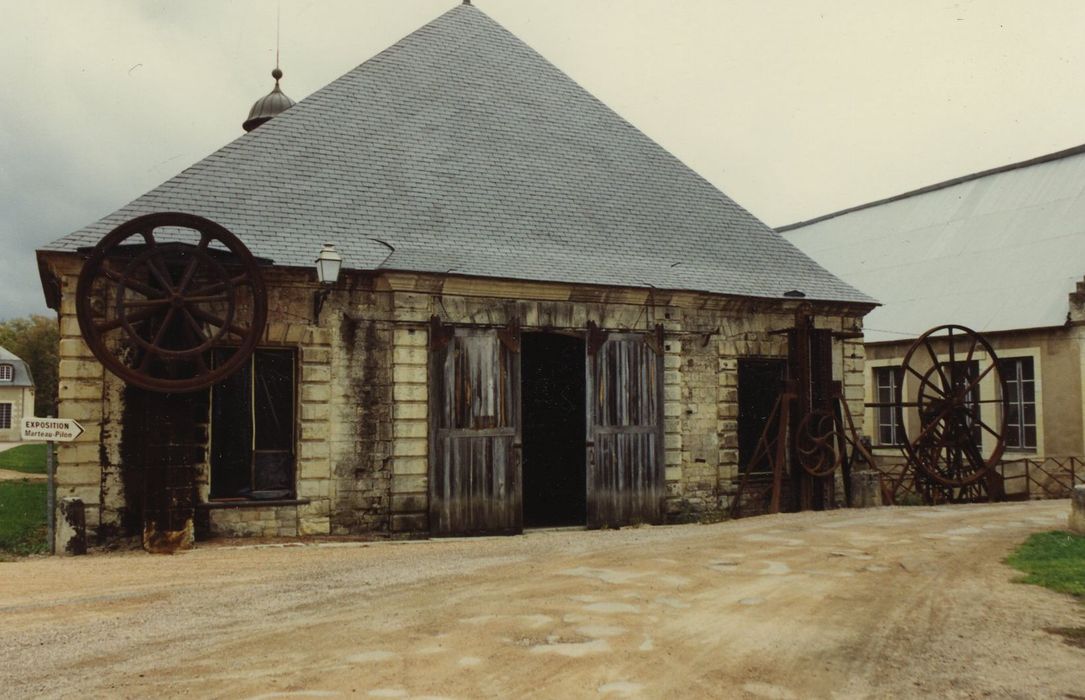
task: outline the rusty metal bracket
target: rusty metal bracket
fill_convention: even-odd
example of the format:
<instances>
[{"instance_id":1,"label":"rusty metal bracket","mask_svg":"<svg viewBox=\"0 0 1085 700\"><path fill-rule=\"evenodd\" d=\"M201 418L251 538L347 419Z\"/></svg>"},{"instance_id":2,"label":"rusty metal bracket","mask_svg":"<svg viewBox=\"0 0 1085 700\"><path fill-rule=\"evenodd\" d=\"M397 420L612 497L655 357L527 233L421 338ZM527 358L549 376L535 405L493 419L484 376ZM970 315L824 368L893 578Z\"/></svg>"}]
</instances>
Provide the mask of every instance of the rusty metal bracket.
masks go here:
<instances>
[{"instance_id":1,"label":"rusty metal bracket","mask_svg":"<svg viewBox=\"0 0 1085 700\"><path fill-rule=\"evenodd\" d=\"M430 332L429 343L431 350L438 351L443 350L449 343L454 335L454 327L443 324L440 318L436 315L432 315L429 322Z\"/></svg>"},{"instance_id":2,"label":"rusty metal bracket","mask_svg":"<svg viewBox=\"0 0 1085 700\"><path fill-rule=\"evenodd\" d=\"M665 350L664 343L664 330L662 324L656 324L652 335L645 335L644 340L645 344L657 355L662 356Z\"/></svg>"},{"instance_id":3,"label":"rusty metal bracket","mask_svg":"<svg viewBox=\"0 0 1085 700\"><path fill-rule=\"evenodd\" d=\"M597 354L599 350L609 337L609 332L600 329L594 321L588 321L587 328L587 351L589 355L593 356Z\"/></svg>"}]
</instances>

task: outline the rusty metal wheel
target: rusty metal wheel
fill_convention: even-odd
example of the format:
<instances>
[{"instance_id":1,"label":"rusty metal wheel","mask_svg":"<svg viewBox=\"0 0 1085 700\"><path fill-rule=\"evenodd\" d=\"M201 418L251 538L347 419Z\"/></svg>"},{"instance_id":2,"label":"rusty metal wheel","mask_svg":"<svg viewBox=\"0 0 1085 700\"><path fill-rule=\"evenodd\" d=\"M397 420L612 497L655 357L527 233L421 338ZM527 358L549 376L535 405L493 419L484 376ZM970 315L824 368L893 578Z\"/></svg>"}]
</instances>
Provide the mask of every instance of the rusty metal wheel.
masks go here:
<instances>
[{"instance_id":1,"label":"rusty metal wheel","mask_svg":"<svg viewBox=\"0 0 1085 700\"><path fill-rule=\"evenodd\" d=\"M832 474L841 463L840 438L836 419L832 409L815 409L805 415L798 425L796 443L799 463L806 472L815 477L824 477Z\"/></svg>"},{"instance_id":2,"label":"rusty metal wheel","mask_svg":"<svg viewBox=\"0 0 1085 700\"><path fill-rule=\"evenodd\" d=\"M897 386L897 404L903 412L904 448L910 461L918 470L938 484L958 488L969 486L988 474L1001 457L1005 444L1005 388L994 349L981 335L963 326L946 325L933 328L916 340L906 354L902 365L904 380ZM904 384L911 381L918 382L914 402L904 402ZM992 396L980 397L981 384L989 388ZM988 455L984 456L984 435L988 436ZM985 405L995 407L994 416L984 410Z\"/></svg>"},{"instance_id":3,"label":"rusty metal wheel","mask_svg":"<svg viewBox=\"0 0 1085 700\"><path fill-rule=\"evenodd\" d=\"M263 333L267 312L267 295L258 264L244 244L227 229L203 217L181 213L158 213L138 217L116 227L89 252L79 278L76 293L76 310L80 329L91 351L106 368L129 384L158 392L184 392L202 389L230 375L247 361ZM213 367L208 352L216 344L238 348L226 362Z\"/></svg>"}]
</instances>

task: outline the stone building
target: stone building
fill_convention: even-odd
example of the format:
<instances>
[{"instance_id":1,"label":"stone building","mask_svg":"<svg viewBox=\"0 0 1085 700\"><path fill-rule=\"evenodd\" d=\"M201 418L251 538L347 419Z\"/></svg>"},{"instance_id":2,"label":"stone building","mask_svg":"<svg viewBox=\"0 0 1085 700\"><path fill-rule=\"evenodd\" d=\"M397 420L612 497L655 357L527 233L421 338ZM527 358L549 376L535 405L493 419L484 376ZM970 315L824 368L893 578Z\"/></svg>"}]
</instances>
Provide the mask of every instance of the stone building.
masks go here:
<instances>
[{"instance_id":1,"label":"stone building","mask_svg":"<svg viewBox=\"0 0 1085 700\"><path fill-rule=\"evenodd\" d=\"M22 418L34 416L34 405L35 385L27 362L0 346L0 442L11 442L20 440Z\"/></svg>"},{"instance_id":2,"label":"stone building","mask_svg":"<svg viewBox=\"0 0 1085 700\"><path fill-rule=\"evenodd\" d=\"M59 450L58 491L89 503L88 521L103 537L147 531L148 510L162 488L195 492L195 527L212 535L429 534L512 532L538 525L610 526L716 517L726 505L740 462L740 433L759 433L765 417L752 410L740 426L739 382L774 396L788 349L782 330L806 313L816 327L833 331L832 370L861 414L863 350L856 333L874 302L822 268L615 113L478 9L464 3L112 214L39 250L43 287L61 325L60 415L80 419L86 435ZM85 251L121 222L161 210L196 213L229 228L265 265L270 312L263 340L244 370L208 390L182 395L153 394L128 387L94 359L79 332L73 296ZM313 262L324 243L332 243L344 260L339 282L322 292L314 279ZM169 475L178 462L196 466L175 478ZM170 426L170 444L162 444L163 424Z\"/></svg>"},{"instance_id":3,"label":"stone building","mask_svg":"<svg viewBox=\"0 0 1085 700\"><path fill-rule=\"evenodd\" d=\"M902 380L901 363L911 343L928 329L945 324L960 324L983 334L991 344L1007 387L1005 470L1007 492L1024 490L1023 459L1060 471L1070 457L1085 457L1085 217L1085 145L966 176L778 229L783 236L845 280L876 296L883 304L866 318L866 401L884 401ZM900 458L901 416L885 407L867 409L866 420L877 454L888 463ZM981 381L976 401L996 396L993 372ZM1002 414L998 405L983 406L984 421L997 426ZM992 450L993 434L980 431L985 454ZM916 377L904 377L906 395L915 395ZM971 362L984 362L987 354L978 352ZM1078 464L1077 478L1085 478Z\"/></svg>"}]
</instances>

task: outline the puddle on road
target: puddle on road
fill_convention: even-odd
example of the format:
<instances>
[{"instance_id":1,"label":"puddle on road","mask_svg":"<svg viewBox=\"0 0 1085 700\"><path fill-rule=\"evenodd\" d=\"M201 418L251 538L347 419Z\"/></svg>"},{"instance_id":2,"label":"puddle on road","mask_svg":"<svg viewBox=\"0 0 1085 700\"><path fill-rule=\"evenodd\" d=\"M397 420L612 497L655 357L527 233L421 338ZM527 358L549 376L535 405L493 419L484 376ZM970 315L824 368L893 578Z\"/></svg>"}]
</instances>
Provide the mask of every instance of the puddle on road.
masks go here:
<instances>
[{"instance_id":1,"label":"puddle on road","mask_svg":"<svg viewBox=\"0 0 1085 700\"><path fill-rule=\"evenodd\" d=\"M396 653L383 650L372 650L350 655L345 659L350 663L367 663L384 661L399 657Z\"/></svg>"},{"instance_id":2,"label":"puddle on road","mask_svg":"<svg viewBox=\"0 0 1085 700\"><path fill-rule=\"evenodd\" d=\"M602 639L595 639L587 642L542 644L531 647L529 652L539 654L554 654L574 658L579 658L590 654L605 653L611 651L610 643Z\"/></svg>"},{"instance_id":3,"label":"puddle on road","mask_svg":"<svg viewBox=\"0 0 1085 700\"><path fill-rule=\"evenodd\" d=\"M611 694L617 695L620 697L630 697L639 693L643 688L642 684L626 681L615 681L599 686L597 692L604 695Z\"/></svg>"},{"instance_id":4,"label":"puddle on road","mask_svg":"<svg viewBox=\"0 0 1085 700\"><path fill-rule=\"evenodd\" d=\"M631 613L635 614L640 612L639 607L628 603L612 602L600 602L589 604L583 607L585 611L607 614Z\"/></svg>"}]
</instances>

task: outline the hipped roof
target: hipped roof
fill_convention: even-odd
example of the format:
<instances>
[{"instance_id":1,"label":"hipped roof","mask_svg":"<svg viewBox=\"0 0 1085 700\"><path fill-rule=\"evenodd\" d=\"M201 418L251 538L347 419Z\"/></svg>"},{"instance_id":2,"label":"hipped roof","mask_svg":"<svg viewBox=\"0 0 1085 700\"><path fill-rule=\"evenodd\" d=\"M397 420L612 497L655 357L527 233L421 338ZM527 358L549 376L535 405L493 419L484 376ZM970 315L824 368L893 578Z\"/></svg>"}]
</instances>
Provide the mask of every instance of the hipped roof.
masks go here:
<instances>
[{"instance_id":1,"label":"hipped roof","mask_svg":"<svg viewBox=\"0 0 1085 700\"><path fill-rule=\"evenodd\" d=\"M12 381L0 382L0 387L34 387L34 381L28 364L23 360L5 348L0 347L0 364L9 364L13 366L13 376Z\"/></svg>"},{"instance_id":2,"label":"hipped roof","mask_svg":"<svg viewBox=\"0 0 1085 700\"><path fill-rule=\"evenodd\" d=\"M473 6L461 4L292 107L110 215L43 248L50 251L72 251L92 245L115 226L138 215L164 210L201 214L231 229L258 256L285 266L311 267L322 242L334 242L349 269L408 271L574 283L694 290L731 295L777 298L794 289L810 298L870 304L873 300L832 275L595 98L525 44Z\"/></svg>"}]
</instances>

